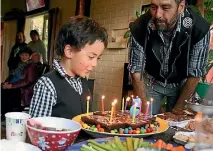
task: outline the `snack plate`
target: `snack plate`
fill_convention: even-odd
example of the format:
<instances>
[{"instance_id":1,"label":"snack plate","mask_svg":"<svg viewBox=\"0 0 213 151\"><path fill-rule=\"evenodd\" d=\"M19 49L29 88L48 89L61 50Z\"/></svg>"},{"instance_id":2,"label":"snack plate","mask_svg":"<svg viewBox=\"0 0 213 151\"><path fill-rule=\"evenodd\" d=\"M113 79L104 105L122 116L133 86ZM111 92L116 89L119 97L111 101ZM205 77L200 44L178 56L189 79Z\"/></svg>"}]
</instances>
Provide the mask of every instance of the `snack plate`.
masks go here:
<instances>
[{"instance_id":1,"label":"snack plate","mask_svg":"<svg viewBox=\"0 0 213 151\"><path fill-rule=\"evenodd\" d=\"M188 143L188 141L180 140L182 139L176 139L178 138L174 137L180 134L187 136L194 135L192 136L196 135L195 132L180 132L182 131L178 132L173 136L174 141L178 144L184 145Z\"/></svg>"},{"instance_id":2,"label":"snack plate","mask_svg":"<svg viewBox=\"0 0 213 151\"><path fill-rule=\"evenodd\" d=\"M87 145L89 143L86 141L84 141L73 145L66 150L67 151L79 151L83 144ZM95 141L99 143L108 142L106 141L114 140L114 137L108 137L106 138L102 138L92 139ZM144 142L148 142L153 143L156 141L145 139ZM121 142L122 141L125 141L126 139L126 137L120 137ZM174 144L174 146L178 146L176 145ZM188 151L190 150L185 150Z\"/></svg>"},{"instance_id":3,"label":"snack plate","mask_svg":"<svg viewBox=\"0 0 213 151\"><path fill-rule=\"evenodd\" d=\"M159 127L157 132L150 133L138 134L115 134L107 132L95 132L87 129L81 128L87 133L93 137L97 138L108 137L118 136L121 137L128 137L130 136L135 137L139 137L139 138L157 134L165 132L169 127L167 122L165 120L158 118L156 118L156 122L157 120L160 124L160 127ZM80 123L81 124L85 123L82 121L81 120L81 116L85 116L88 114L82 114L77 116L72 119L73 120ZM90 113L87 115L91 115L94 113Z\"/></svg>"}]
</instances>

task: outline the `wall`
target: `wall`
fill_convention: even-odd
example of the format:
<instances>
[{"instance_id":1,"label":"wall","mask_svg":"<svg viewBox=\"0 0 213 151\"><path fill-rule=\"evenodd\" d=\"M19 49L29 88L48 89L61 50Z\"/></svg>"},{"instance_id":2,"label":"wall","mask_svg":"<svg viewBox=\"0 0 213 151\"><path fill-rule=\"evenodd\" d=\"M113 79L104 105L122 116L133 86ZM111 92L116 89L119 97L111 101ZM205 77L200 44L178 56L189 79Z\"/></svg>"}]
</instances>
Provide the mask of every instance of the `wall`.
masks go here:
<instances>
[{"instance_id":1,"label":"wall","mask_svg":"<svg viewBox=\"0 0 213 151\"><path fill-rule=\"evenodd\" d=\"M70 17L75 15L76 1L77 0L50 0L50 8L59 7L61 10L61 15L62 19L61 22L62 20L61 24L63 24L67 22L68 21Z\"/></svg>"},{"instance_id":2,"label":"wall","mask_svg":"<svg viewBox=\"0 0 213 151\"><path fill-rule=\"evenodd\" d=\"M98 65L95 70L91 73L90 78L94 78L95 80L94 93L93 98L94 96L94 101L93 105L95 110L100 109L101 95L105 95L106 99L105 100L105 108L110 110L111 103L115 97L118 99L117 107L120 108L121 106L123 79L123 74L124 66L123 68L125 62L128 62L128 48L125 49L106 49L101 57L100 62L99 60ZM128 22L131 18L135 17L136 10L139 11L142 4L151 2L148 0L144 1L140 0L106 0L108 1L100 0L92 0L91 7L91 17L103 25L107 30L110 38L112 35L112 30L115 29L128 28Z\"/></svg>"}]
</instances>

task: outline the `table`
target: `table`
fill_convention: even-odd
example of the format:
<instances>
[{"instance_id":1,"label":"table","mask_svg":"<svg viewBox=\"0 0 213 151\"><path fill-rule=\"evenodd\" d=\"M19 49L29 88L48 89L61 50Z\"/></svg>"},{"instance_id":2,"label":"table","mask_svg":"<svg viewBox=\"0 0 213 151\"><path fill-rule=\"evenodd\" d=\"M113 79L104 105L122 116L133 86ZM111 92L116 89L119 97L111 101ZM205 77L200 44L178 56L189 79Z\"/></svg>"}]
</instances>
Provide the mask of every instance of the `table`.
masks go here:
<instances>
[{"instance_id":1,"label":"table","mask_svg":"<svg viewBox=\"0 0 213 151\"><path fill-rule=\"evenodd\" d=\"M175 135L176 130L171 128L169 128L166 132L159 134L154 135L146 137L145 138L145 139L154 140L162 139L164 142L173 144L178 145L180 144L176 144L173 140L173 136ZM92 137L84 132L85 131L81 131L80 134L76 140L75 143L81 142L89 139L93 139L93 137ZM1 139L6 139L6 129L5 127L1 127ZM27 143L31 143L29 138L27 135L26 141Z\"/></svg>"}]
</instances>

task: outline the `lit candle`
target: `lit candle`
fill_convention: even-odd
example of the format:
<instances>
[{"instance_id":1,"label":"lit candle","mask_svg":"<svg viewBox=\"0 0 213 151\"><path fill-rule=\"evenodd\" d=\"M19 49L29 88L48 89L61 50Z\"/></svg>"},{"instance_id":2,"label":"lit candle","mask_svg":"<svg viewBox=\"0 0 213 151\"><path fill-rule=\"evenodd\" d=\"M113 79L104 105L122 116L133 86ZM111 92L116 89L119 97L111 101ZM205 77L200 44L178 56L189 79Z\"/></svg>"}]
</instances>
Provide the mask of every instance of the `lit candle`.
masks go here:
<instances>
[{"instance_id":1,"label":"lit candle","mask_svg":"<svg viewBox=\"0 0 213 151\"><path fill-rule=\"evenodd\" d=\"M116 116L116 109L117 99L115 99L114 102L114 112L113 110L114 114L114 119Z\"/></svg>"},{"instance_id":2,"label":"lit candle","mask_svg":"<svg viewBox=\"0 0 213 151\"><path fill-rule=\"evenodd\" d=\"M125 113L127 110L127 105L130 99L130 97L128 97L126 98L125 109Z\"/></svg>"},{"instance_id":3,"label":"lit candle","mask_svg":"<svg viewBox=\"0 0 213 151\"><path fill-rule=\"evenodd\" d=\"M112 102L111 113L110 119L110 123L112 123L112 119L113 115L114 105L116 103Z\"/></svg>"},{"instance_id":4,"label":"lit candle","mask_svg":"<svg viewBox=\"0 0 213 151\"><path fill-rule=\"evenodd\" d=\"M148 101L146 106L145 119L147 119L147 114L148 116L150 102Z\"/></svg>"},{"instance_id":5,"label":"lit candle","mask_svg":"<svg viewBox=\"0 0 213 151\"><path fill-rule=\"evenodd\" d=\"M132 103L133 105L133 101L134 95L131 95L132 101Z\"/></svg>"},{"instance_id":6,"label":"lit candle","mask_svg":"<svg viewBox=\"0 0 213 151\"><path fill-rule=\"evenodd\" d=\"M122 100L122 114L124 111L124 97Z\"/></svg>"},{"instance_id":7,"label":"lit candle","mask_svg":"<svg viewBox=\"0 0 213 151\"><path fill-rule=\"evenodd\" d=\"M133 112L132 123L134 123L135 122L136 112L137 103L135 103Z\"/></svg>"},{"instance_id":8,"label":"lit candle","mask_svg":"<svg viewBox=\"0 0 213 151\"><path fill-rule=\"evenodd\" d=\"M104 102L105 96L103 94L102 99L102 104L101 102L102 109L102 113L104 113Z\"/></svg>"},{"instance_id":9,"label":"lit candle","mask_svg":"<svg viewBox=\"0 0 213 151\"><path fill-rule=\"evenodd\" d=\"M89 112L89 106L90 96L87 96L87 116Z\"/></svg>"},{"instance_id":10,"label":"lit candle","mask_svg":"<svg viewBox=\"0 0 213 151\"><path fill-rule=\"evenodd\" d=\"M153 112L153 98L151 98L150 101L150 115L152 118L153 114L152 116Z\"/></svg>"},{"instance_id":11,"label":"lit candle","mask_svg":"<svg viewBox=\"0 0 213 151\"><path fill-rule=\"evenodd\" d=\"M140 98L140 115L142 112L142 100Z\"/></svg>"}]
</instances>

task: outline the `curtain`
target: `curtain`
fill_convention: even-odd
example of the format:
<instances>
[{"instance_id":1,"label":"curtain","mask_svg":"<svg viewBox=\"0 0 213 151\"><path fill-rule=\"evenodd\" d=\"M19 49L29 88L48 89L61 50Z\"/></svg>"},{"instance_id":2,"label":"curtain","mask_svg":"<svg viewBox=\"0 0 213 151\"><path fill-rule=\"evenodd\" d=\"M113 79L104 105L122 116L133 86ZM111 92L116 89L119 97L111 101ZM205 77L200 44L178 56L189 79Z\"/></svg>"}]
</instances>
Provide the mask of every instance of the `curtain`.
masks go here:
<instances>
[{"instance_id":1,"label":"curtain","mask_svg":"<svg viewBox=\"0 0 213 151\"><path fill-rule=\"evenodd\" d=\"M7 62L9 58L9 57L12 47L15 43L16 34L17 30L17 24L16 20L11 20L9 21L5 21L4 24L3 43L2 41L3 46L3 50L1 56L2 54L2 65L1 80L2 82L7 78L9 70L8 69Z\"/></svg>"},{"instance_id":2,"label":"curtain","mask_svg":"<svg viewBox=\"0 0 213 151\"><path fill-rule=\"evenodd\" d=\"M50 69L51 67L52 69L53 59L57 57L56 55L55 48L57 35L59 31L61 20L61 16L60 9L58 8L54 8L49 10L48 28L48 64L50 65Z\"/></svg>"}]
</instances>

